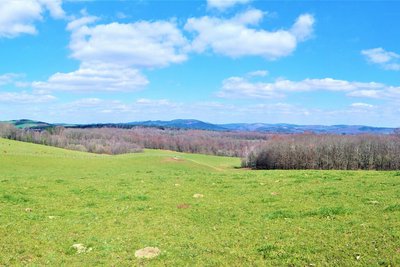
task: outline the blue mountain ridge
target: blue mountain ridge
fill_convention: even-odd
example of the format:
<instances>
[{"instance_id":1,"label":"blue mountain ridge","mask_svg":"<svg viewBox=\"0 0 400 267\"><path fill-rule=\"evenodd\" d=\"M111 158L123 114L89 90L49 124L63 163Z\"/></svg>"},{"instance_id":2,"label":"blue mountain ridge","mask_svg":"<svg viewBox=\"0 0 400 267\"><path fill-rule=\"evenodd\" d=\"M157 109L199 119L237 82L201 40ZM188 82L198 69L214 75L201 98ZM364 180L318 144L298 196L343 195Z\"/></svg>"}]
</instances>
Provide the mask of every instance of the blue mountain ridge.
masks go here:
<instances>
[{"instance_id":1,"label":"blue mountain ridge","mask_svg":"<svg viewBox=\"0 0 400 267\"><path fill-rule=\"evenodd\" d=\"M55 124L23 119L25 120L15 120L6 122L19 126L26 125L26 128L43 128L55 126L62 126L72 128L85 128L108 127L124 128L141 127L155 127L160 128L183 129L218 131L260 132L269 133L278 133L289 134L310 132L320 134L393 134L397 128L383 127L377 127L361 125L332 125L328 126L322 125L301 125L281 123L274 124L262 123L241 123L215 124L193 119L178 119L169 121L155 120L141 121L122 123L104 123L82 124L67 124L59 123Z\"/></svg>"}]
</instances>

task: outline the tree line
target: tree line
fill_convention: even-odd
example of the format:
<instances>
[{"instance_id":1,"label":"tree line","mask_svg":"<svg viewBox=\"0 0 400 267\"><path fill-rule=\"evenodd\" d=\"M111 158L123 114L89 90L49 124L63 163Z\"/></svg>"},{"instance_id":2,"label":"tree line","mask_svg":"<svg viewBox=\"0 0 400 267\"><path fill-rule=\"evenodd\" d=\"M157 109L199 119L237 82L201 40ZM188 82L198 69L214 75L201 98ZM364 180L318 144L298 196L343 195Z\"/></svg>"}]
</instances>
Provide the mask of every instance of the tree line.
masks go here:
<instances>
[{"instance_id":1,"label":"tree line","mask_svg":"<svg viewBox=\"0 0 400 267\"><path fill-rule=\"evenodd\" d=\"M297 135L275 136L266 141L262 146L254 149L247 154L242 161L242 166L257 169L320 169L329 170L333 169L342 170L400 170L400 134L386 135L327 135L305 134L299 134Z\"/></svg>"},{"instance_id":2,"label":"tree line","mask_svg":"<svg viewBox=\"0 0 400 267\"><path fill-rule=\"evenodd\" d=\"M150 128L136 127L131 129L111 128L88 128L82 129L76 128L50 127L45 130L19 129L12 125L0 124L0 137L16 140L100 154L118 154L140 152L145 148L173 150L173 151L237 157L242 157L242 166L254 169L298 169L381 170L400 170L400 132L390 135L343 135L313 134L309 133L301 134L276 134L249 132L221 132L201 130L187 130Z\"/></svg>"},{"instance_id":3,"label":"tree line","mask_svg":"<svg viewBox=\"0 0 400 267\"><path fill-rule=\"evenodd\" d=\"M0 124L0 137L21 141L59 147L74 150L103 154L118 154L140 152L144 148L174 150L172 151L206 154L224 156L242 157L254 146L259 145L268 138L268 134L259 133L219 132L200 130L190 130L168 129L149 128L137 127L131 129L111 128L88 128L82 129L58 127L51 127L44 130L24 129L20 129L8 124Z\"/></svg>"}]
</instances>

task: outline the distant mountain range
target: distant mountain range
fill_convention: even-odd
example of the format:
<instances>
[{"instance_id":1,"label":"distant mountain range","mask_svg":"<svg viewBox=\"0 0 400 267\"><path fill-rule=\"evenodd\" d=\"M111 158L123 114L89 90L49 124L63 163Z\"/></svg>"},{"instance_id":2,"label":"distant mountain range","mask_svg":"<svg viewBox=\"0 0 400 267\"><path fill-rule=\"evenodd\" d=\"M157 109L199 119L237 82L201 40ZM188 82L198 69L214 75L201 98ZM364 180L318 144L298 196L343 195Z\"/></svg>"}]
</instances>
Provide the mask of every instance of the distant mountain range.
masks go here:
<instances>
[{"instance_id":1,"label":"distant mountain range","mask_svg":"<svg viewBox=\"0 0 400 267\"><path fill-rule=\"evenodd\" d=\"M321 134L376 134L390 134L394 132L396 128L380 127L375 127L359 125L334 125L330 126L318 125L306 125L284 124L249 123L214 124L192 119L180 119L168 121L145 121L122 123L110 123L88 124L52 124L44 122L22 119L24 120L15 120L3 122L4 123L10 123L19 128L24 128L43 129L48 127L59 126L74 128L86 128L109 127L122 128L145 127L170 128L175 129L191 129L217 131L232 131L253 132L276 133L283 133L288 134L310 132Z\"/></svg>"}]
</instances>

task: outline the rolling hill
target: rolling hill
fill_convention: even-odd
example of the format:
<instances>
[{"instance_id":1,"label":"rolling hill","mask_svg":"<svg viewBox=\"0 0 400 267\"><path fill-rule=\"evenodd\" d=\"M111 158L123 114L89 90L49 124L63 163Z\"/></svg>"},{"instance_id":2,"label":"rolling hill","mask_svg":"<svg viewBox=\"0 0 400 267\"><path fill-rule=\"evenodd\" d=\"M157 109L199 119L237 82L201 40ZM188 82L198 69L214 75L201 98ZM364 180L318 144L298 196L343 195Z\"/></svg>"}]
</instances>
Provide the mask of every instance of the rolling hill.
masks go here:
<instances>
[{"instance_id":1,"label":"rolling hill","mask_svg":"<svg viewBox=\"0 0 400 267\"><path fill-rule=\"evenodd\" d=\"M40 121L31 120L27 119L22 119L18 120L2 121L0 121L0 123L4 123L11 124L21 129L24 128L44 128L53 126L52 124Z\"/></svg>"},{"instance_id":2,"label":"rolling hill","mask_svg":"<svg viewBox=\"0 0 400 267\"><path fill-rule=\"evenodd\" d=\"M400 183L398 172L357 171L255 171L234 168L240 165L240 159L153 150L147 150L143 153L127 154L116 156L98 155L15 141L0 139L0 265L9 266L200 266L366 266L396 266L400 263L399 244L399 227L400 205L398 198ZM146 247L158 247L162 253L152 260L135 259L135 251Z\"/></svg>"}]
</instances>

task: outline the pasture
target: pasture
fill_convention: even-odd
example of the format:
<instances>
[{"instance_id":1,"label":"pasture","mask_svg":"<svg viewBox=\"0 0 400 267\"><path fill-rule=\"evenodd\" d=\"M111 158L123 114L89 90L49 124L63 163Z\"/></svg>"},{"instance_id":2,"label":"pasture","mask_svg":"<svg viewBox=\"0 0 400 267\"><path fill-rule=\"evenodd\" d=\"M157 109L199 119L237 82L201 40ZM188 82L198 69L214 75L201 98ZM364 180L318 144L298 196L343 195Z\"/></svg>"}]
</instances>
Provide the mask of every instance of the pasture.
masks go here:
<instances>
[{"instance_id":1,"label":"pasture","mask_svg":"<svg viewBox=\"0 0 400 267\"><path fill-rule=\"evenodd\" d=\"M91 154L32 144L0 139L0 266L30 265L71 266L239 266L400 266L400 172L354 171L254 171L240 168L239 158L231 158L179 153L171 151L147 150L143 153L128 154L115 156ZM148 260L135 258L135 251L145 247L157 247L162 251L158 257ZM82 244L86 249L80 254L73 244ZM194 198L195 193L204 197Z\"/></svg>"}]
</instances>

